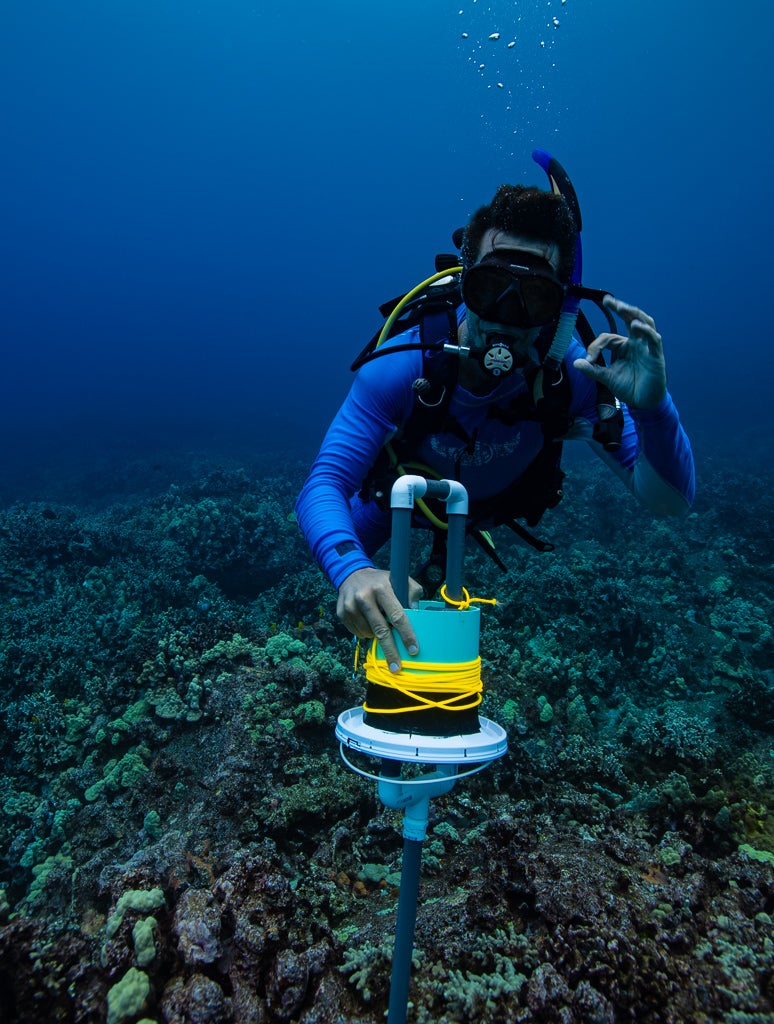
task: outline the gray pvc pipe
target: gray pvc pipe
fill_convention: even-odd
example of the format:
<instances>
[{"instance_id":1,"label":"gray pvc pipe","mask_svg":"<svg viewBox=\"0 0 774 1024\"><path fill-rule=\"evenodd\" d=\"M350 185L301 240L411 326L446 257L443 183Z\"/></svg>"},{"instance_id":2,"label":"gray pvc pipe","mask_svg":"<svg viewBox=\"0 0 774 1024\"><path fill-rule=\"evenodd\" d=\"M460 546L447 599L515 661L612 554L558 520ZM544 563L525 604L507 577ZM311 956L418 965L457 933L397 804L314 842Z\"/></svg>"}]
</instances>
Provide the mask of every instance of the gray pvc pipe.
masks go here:
<instances>
[{"instance_id":1,"label":"gray pvc pipe","mask_svg":"<svg viewBox=\"0 0 774 1024\"><path fill-rule=\"evenodd\" d=\"M462 574L465 538L466 516L459 514L448 514L448 521L446 580L446 590L447 596L456 601L461 600L463 596L462 587Z\"/></svg>"},{"instance_id":2,"label":"gray pvc pipe","mask_svg":"<svg viewBox=\"0 0 774 1024\"><path fill-rule=\"evenodd\" d=\"M407 1017L409 985L412 962L419 887L420 870L423 843L405 838L402 864L399 899L389 1000L387 1024L405 1024Z\"/></svg>"},{"instance_id":3,"label":"gray pvc pipe","mask_svg":"<svg viewBox=\"0 0 774 1024\"><path fill-rule=\"evenodd\" d=\"M410 537L412 508L393 508L392 515L392 523L390 561L390 578L393 589L402 607L406 609L409 605L409 567Z\"/></svg>"},{"instance_id":4,"label":"gray pvc pipe","mask_svg":"<svg viewBox=\"0 0 774 1024\"><path fill-rule=\"evenodd\" d=\"M404 475L395 482L391 491L392 523L390 571L392 588L404 609L409 605L408 585L411 519L415 498L432 497L446 501L449 526L447 544L446 587L448 596L456 601L462 599L462 570L464 553L465 527L468 508L468 497L465 489L458 481L442 480L438 481L412 475Z\"/></svg>"}]
</instances>

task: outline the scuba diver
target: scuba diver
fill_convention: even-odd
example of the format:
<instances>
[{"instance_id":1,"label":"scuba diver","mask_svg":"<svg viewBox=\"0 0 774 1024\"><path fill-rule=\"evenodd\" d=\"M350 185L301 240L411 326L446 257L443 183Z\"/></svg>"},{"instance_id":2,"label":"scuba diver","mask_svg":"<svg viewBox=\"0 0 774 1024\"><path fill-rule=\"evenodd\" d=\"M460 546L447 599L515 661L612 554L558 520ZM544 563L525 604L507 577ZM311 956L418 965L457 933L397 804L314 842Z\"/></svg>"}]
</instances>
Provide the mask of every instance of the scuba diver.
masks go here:
<instances>
[{"instance_id":1,"label":"scuba diver","mask_svg":"<svg viewBox=\"0 0 774 1024\"><path fill-rule=\"evenodd\" d=\"M372 557L390 536L390 485L404 471L460 481L471 495L468 531L500 565L488 529L505 524L538 550L551 550L517 520L531 527L562 498L561 444L571 440L586 441L642 504L658 515L681 516L691 507L695 491L693 455L667 387L662 340L651 317L644 310L581 284L580 209L572 186L559 162L539 149L532 155L549 176L550 192L534 186L505 185L453 236L461 257L436 257L437 275L382 310L391 313L384 329L355 360L356 378L328 431L295 506L297 519L313 555L338 592L337 615L357 638L376 636L392 673L402 667L392 630L396 630L410 656L418 653L417 638L390 584L389 572L375 568ZM429 563L410 584L411 603L443 581L433 574L442 562L444 524L436 510L424 505L420 514L436 535ZM581 299L592 299L606 315L611 330L595 336L579 307Z\"/></svg>"}]
</instances>

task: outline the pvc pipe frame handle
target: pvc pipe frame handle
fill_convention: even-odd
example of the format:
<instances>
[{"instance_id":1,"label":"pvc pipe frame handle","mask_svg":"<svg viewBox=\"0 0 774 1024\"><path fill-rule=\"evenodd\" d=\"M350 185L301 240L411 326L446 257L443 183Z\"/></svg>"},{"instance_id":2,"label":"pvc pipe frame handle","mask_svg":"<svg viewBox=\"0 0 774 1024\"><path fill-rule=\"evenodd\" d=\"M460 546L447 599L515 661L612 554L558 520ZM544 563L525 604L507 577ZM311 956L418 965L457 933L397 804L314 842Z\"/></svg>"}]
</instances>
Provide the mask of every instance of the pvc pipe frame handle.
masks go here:
<instances>
[{"instance_id":1,"label":"pvc pipe frame handle","mask_svg":"<svg viewBox=\"0 0 774 1024\"><path fill-rule=\"evenodd\" d=\"M393 486L391 494L391 505L392 509L401 508L414 509L415 499L427 496L437 498L446 502L448 514L468 515L468 496L464 486L457 481L451 480L427 480L422 476L407 474L398 478Z\"/></svg>"}]
</instances>

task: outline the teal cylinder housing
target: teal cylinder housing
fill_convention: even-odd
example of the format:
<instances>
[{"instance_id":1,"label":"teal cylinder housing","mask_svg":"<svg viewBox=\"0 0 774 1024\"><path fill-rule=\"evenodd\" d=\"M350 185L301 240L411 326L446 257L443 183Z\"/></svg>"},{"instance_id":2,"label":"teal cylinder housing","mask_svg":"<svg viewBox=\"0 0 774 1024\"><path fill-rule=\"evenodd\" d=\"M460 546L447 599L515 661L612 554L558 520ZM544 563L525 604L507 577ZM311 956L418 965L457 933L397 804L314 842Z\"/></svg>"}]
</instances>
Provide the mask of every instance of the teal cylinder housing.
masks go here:
<instances>
[{"instance_id":1,"label":"teal cylinder housing","mask_svg":"<svg viewBox=\"0 0 774 1024\"><path fill-rule=\"evenodd\" d=\"M402 662L410 671L412 662L426 662L448 664L473 661L479 656L480 610L477 606L463 610L451 609L446 603L433 601L420 601L418 608L406 609L406 614L414 629L419 643L419 654L414 656L409 655L396 631L394 635ZM378 656L384 658L381 647L377 646Z\"/></svg>"},{"instance_id":2,"label":"teal cylinder housing","mask_svg":"<svg viewBox=\"0 0 774 1024\"><path fill-rule=\"evenodd\" d=\"M410 691L412 683L427 686L438 681L446 671L454 672L461 663L478 680L477 663L479 655L480 610L477 606L458 611L444 602L422 601L418 607L405 610L419 642L419 654L410 655L395 630L393 637L398 647L402 669L393 679ZM462 693L445 706L424 707L399 690L369 681L366 697L366 723L390 731L423 733L429 735L471 734L479 732L478 701L470 702L470 697ZM445 701L450 697L441 682L438 689L427 688L421 691L428 700ZM381 647L377 644L376 657L385 661ZM454 707L455 699L460 707Z\"/></svg>"}]
</instances>

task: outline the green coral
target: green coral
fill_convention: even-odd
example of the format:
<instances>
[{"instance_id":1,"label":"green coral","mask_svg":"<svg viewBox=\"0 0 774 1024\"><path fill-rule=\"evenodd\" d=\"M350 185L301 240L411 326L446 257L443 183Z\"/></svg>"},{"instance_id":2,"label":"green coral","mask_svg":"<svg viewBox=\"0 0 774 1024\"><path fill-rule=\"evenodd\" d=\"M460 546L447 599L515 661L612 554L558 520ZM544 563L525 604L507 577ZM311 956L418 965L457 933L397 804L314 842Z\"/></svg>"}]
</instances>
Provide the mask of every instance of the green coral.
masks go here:
<instances>
[{"instance_id":1,"label":"green coral","mask_svg":"<svg viewBox=\"0 0 774 1024\"><path fill-rule=\"evenodd\" d=\"M712 581L709 587L710 591L716 595L729 593L733 588L733 584L730 578L726 574L721 574Z\"/></svg>"},{"instance_id":2,"label":"green coral","mask_svg":"<svg viewBox=\"0 0 774 1024\"><path fill-rule=\"evenodd\" d=\"M458 831L450 822L442 821L432 829L434 835L451 841L457 843L460 839L460 835Z\"/></svg>"},{"instance_id":3,"label":"green coral","mask_svg":"<svg viewBox=\"0 0 774 1024\"><path fill-rule=\"evenodd\" d=\"M357 874L359 880L378 886L383 882L390 886L400 886L401 871L391 871L386 865L375 863L364 863Z\"/></svg>"},{"instance_id":4,"label":"green coral","mask_svg":"<svg viewBox=\"0 0 774 1024\"><path fill-rule=\"evenodd\" d=\"M519 705L515 700L508 698L503 705L500 713L500 717L504 726L512 726L514 722L519 716Z\"/></svg>"},{"instance_id":5,"label":"green coral","mask_svg":"<svg viewBox=\"0 0 774 1024\"><path fill-rule=\"evenodd\" d=\"M210 649L202 654L200 660L203 665L216 661L231 661L246 660L252 664L256 661L259 650L255 644L240 634L236 633L228 640L221 640Z\"/></svg>"},{"instance_id":6,"label":"green coral","mask_svg":"<svg viewBox=\"0 0 774 1024\"><path fill-rule=\"evenodd\" d=\"M151 841L155 841L159 839L162 831L161 826L161 820L160 816L156 810L152 809L146 813L143 822L143 829L145 833Z\"/></svg>"},{"instance_id":7,"label":"green coral","mask_svg":"<svg viewBox=\"0 0 774 1024\"><path fill-rule=\"evenodd\" d=\"M292 716L296 724L301 725L321 725L325 722L326 716L324 704L317 700L311 700L296 707L293 711Z\"/></svg>"},{"instance_id":8,"label":"green coral","mask_svg":"<svg viewBox=\"0 0 774 1024\"><path fill-rule=\"evenodd\" d=\"M150 758L150 752L144 747L139 747L135 750L127 752L121 759L114 759L108 762L103 771L103 778L88 788L83 795L88 802L93 802L98 799L103 792L119 792L123 789L131 789L138 785L145 777L148 771L145 761Z\"/></svg>"},{"instance_id":9,"label":"green coral","mask_svg":"<svg viewBox=\"0 0 774 1024\"><path fill-rule=\"evenodd\" d=\"M682 859L681 854L677 849L671 846L665 846L660 849L659 858L663 866L668 867L673 866L680 863Z\"/></svg>"},{"instance_id":10,"label":"green coral","mask_svg":"<svg viewBox=\"0 0 774 1024\"><path fill-rule=\"evenodd\" d=\"M49 856L41 863L35 864L32 868L33 880L25 900L25 904L33 904L42 896L49 878L56 871L61 869L70 874L73 864L72 858L62 852Z\"/></svg>"},{"instance_id":11,"label":"green coral","mask_svg":"<svg viewBox=\"0 0 774 1024\"><path fill-rule=\"evenodd\" d=\"M539 708L539 720L541 724L547 724L551 723L554 717L554 711L552 706L544 695L540 695L537 699L537 703Z\"/></svg>"},{"instance_id":12,"label":"green coral","mask_svg":"<svg viewBox=\"0 0 774 1024\"><path fill-rule=\"evenodd\" d=\"M594 729L583 695L579 693L568 703L567 712L568 731L570 735L576 735L585 738L589 738L593 735Z\"/></svg>"},{"instance_id":13,"label":"green coral","mask_svg":"<svg viewBox=\"0 0 774 1024\"><path fill-rule=\"evenodd\" d=\"M316 653L309 663L309 667L326 679L335 684L341 684L345 683L349 676L349 670L343 665L328 651L323 650Z\"/></svg>"},{"instance_id":14,"label":"green coral","mask_svg":"<svg viewBox=\"0 0 774 1024\"><path fill-rule=\"evenodd\" d=\"M66 802L65 806L58 809L54 813L51 831L51 838L56 841L62 843L66 842L67 838L67 828L70 822L75 816L82 806L81 801L76 798L71 798Z\"/></svg>"},{"instance_id":15,"label":"green coral","mask_svg":"<svg viewBox=\"0 0 774 1024\"><path fill-rule=\"evenodd\" d=\"M153 705L157 717L167 721L177 721L196 722L200 720L202 716L200 702L204 689L197 676L188 682L185 700L181 697L173 686L167 686L149 696L149 703Z\"/></svg>"},{"instance_id":16,"label":"green coral","mask_svg":"<svg viewBox=\"0 0 774 1024\"><path fill-rule=\"evenodd\" d=\"M157 910L165 905L165 899L163 891L159 888L148 890L130 890L122 894L118 899L115 910L108 920L106 926L106 935L109 940L120 928L127 911L131 910L146 913Z\"/></svg>"},{"instance_id":17,"label":"green coral","mask_svg":"<svg viewBox=\"0 0 774 1024\"><path fill-rule=\"evenodd\" d=\"M274 735L277 723L287 714L286 694L276 683L270 682L253 692L249 692L244 695L242 705L245 717L245 725L252 739L256 742L261 742ZM290 719L287 726L292 730L295 723Z\"/></svg>"},{"instance_id":18,"label":"green coral","mask_svg":"<svg viewBox=\"0 0 774 1024\"><path fill-rule=\"evenodd\" d=\"M64 712L65 730L64 742L69 746L73 746L79 744L90 727L93 720L93 709L88 705L83 705L78 702L74 701L70 703L65 702Z\"/></svg>"},{"instance_id":19,"label":"green coral","mask_svg":"<svg viewBox=\"0 0 774 1024\"><path fill-rule=\"evenodd\" d=\"M305 644L301 640L294 638L283 632L279 632L273 636L267 641L264 649L266 654L273 664L277 665L293 656L300 656L306 654L307 649Z\"/></svg>"},{"instance_id":20,"label":"green coral","mask_svg":"<svg viewBox=\"0 0 774 1024\"><path fill-rule=\"evenodd\" d=\"M764 850L758 849L748 844L740 844L739 851L751 859L759 862L768 863L774 866L774 853Z\"/></svg>"},{"instance_id":21,"label":"green coral","mask_svg":"<svg viewBox=\"0 0 774 1024\"><path fill-rule=\"evenodd\" d=\"M132 727L141 723L150 717L151 713L151 704L147 699L143 698L132 704L124 711L122 715L109 723L108 729L114 732L124 733L129 732Z\"/></svg>"},{"instance_id":22,"label":"green coral","mask_svg":"<svg viewBox=\"0 0 774 1024\"><path fill-rule=\"evenodd\" d=\"M150 991L150 982L147 974L132 966L121 980L108 991L107 998L107 1024L119 1024L139 1014L143 1009Z\"/></svg>"},{"instance_id":23,"label":"green coral","mask_svg":"<svg viewBox=\"0 0 774 1024\"><path fill-rule=\"evenodd\" d=\"M26 790L22 790L9 796L4 803L2 809L4 814L10 817L19 817L32 818L36 809L39 804L39 798Z\"/></svg>"},{"instance_id":24,"label":"green coral","mask_svg":"<svg viewBox=\"0 0 774 1024\"><path fill-rule=\"evenodd\" d=\"M346 950L344 960L339 969L361 993L364 1000L369 1003L375 990L381 991L386 981L386 973L392 960L393 946L392 940L388 939L377 945L367 941ZM422 951L414 949L412 956L413 967L420 968L423 957Z\"/></svg>"},{"instance_id":25,"label":"green coral","mask_svg":"<svg viewBox=\"0 0 774 1024\"><path fill-rule=\"evenodd\" d=\"M479 974L452 969L449 973L448 979L440 988L450 1012L462 1015L464 1020L486 1019L484 1015L493 1013L498 1007L498 1000L518 995L527 980L526 976L517 972L511 960L501 955L495 955L495 970L489 973Z\"/></svg>"},{"instance_id":26,"label":"green coral","mask_svg":"<svg viewBox=\"0 0 774 1024\"><path fill-rule=\"evenodd\" d=\"M137 961L140 967L147 967L156 958L156 947L153 933L158 923L153 916L138 920L135 924L132 931L133 942Z\"/></svg>"}]
</instances>

